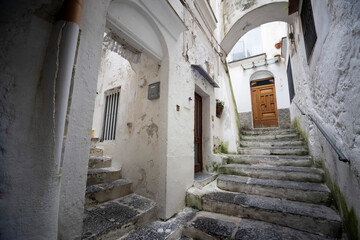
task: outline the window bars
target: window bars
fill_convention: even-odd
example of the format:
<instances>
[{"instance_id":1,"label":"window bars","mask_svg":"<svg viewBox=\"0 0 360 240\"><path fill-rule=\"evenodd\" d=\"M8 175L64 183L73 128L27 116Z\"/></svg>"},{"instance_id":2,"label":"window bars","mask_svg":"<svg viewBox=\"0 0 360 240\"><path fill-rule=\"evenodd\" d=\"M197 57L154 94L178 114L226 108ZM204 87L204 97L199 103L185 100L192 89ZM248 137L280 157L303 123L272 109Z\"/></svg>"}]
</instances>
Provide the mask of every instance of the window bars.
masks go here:
<instances>
[{"instance_id":1,"label":"window bars","mask_svg":"<svg viewBox=\"0 0 360 240\"><path fill-rule=\"evenodd\" d=\"M107 140L115 140L116 131L116 127L118 108L119 102L120 90L119 88L106 92L105 108L104 113L103 129L102 136L102 141Z\"/></svg>"}]
</instances>

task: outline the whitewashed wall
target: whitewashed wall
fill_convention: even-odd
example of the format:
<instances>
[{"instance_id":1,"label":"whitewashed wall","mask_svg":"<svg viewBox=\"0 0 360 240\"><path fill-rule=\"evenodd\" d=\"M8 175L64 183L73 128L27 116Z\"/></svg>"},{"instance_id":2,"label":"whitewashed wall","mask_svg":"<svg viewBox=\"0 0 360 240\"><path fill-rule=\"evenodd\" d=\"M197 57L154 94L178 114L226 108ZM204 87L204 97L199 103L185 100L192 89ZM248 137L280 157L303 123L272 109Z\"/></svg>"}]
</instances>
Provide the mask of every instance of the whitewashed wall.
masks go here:
<instances>
[{"instance_id":1,"label":"whitewashed wall","mask_svg":"<svg viewBox=\"0 0 360 240\"><path fill-rule=\"evenodd\" d=\"M293 119L297 118L303 131L308 134L310 151L315 159L324 161L325 167L331 179L330 187L334 190L336 184L338 190L334 192L335 199L340 200L340 191L346 201L348 212L352 209L359 220L360 214L360 203L359 199L360 193L360 120L360 107L359 94L360 90L359 79L360 69L359 65L360 55L360 2L348 0L313 1L312 5L317 35L317 39L310 62L307 64L305 51L303 34L300 19L294 23L295 31L295 46L291 47L291 59L295 88L295 100L305 112L313 115L324 128L337 145L350 160L350 164L340 162L337 155L332 149L313 123L304 116L301 116L296 106L291 105L291 115ZM344 228L351 226L356 229L355 222L351 221ZM346 212L344 205L340 205L341 212ZM357 225L358 232L360 232L360 225Z\"/></svg>"}]
</instances>

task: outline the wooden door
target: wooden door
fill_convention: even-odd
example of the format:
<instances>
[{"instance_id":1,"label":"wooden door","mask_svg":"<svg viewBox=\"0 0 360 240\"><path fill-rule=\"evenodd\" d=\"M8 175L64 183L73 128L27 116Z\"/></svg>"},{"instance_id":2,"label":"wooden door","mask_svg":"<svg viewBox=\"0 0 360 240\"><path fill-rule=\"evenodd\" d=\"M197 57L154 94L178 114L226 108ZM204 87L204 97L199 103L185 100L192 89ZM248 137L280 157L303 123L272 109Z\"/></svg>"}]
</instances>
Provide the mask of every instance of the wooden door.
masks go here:
<instances>
[{"instance_id":1,"label":"wooden door","mask_svg":"<svg viewBox=\"0 0 360 240\"><path fill-rule=\"evenodd\" d=\"M195 93L195 106L194 133L194 151L195 160L194 158L195 166L195 172L196 172L202 171L202 100L201 96Z\"/></svg>"},{"instance_id":2,"label":"wooden door","mask_svg":"<svg viewBox=\"0 0 360 240\"><path fill-rule=\"evenodd\" d=\"M275 90L274 79L272 78L270 79L264 79L253 81L251 83L251 94L252 102L253 118L254 128L274 127L278 127L278 118L276 100L276 95Z\"/></svg>"}]
</instances>

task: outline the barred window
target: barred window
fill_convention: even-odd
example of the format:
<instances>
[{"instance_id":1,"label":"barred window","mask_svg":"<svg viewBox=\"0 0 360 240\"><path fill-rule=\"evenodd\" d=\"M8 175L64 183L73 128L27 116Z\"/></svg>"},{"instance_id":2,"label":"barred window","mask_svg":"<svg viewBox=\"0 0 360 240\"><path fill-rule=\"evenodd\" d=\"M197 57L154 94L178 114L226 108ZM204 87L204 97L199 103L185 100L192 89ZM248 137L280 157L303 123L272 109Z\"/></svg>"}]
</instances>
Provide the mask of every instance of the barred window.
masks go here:
<instances>
[{"instance_id":1,"label":"barred window","mask_svg":"<svg viewBox=\"0 0 360 240\"><path fill-rule=\"evenodd\" d=\"M116 126L118 109L120 92L120 88L118 88L106 92L105 106L104 113L103 129L102 136L102 141L107 140L115 140Z\"/></svg>"}]
</instances>

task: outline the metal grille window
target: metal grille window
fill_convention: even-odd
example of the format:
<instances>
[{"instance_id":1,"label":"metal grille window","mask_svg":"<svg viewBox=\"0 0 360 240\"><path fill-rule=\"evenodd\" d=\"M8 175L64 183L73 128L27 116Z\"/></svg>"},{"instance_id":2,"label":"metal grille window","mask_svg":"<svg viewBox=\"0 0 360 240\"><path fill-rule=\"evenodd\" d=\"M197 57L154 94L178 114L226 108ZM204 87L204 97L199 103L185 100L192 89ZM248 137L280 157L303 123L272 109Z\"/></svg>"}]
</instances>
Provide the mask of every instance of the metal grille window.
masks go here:
<instances>
[{"instance_id":1,"label":"metal grille window","mask_svg":"<svg viewBox=\"0 0 360 240\"><path fill-rule=\"evenodd\" d=\"M102 140L115 140L116 127L118 108L120 92L120 91L119 87L118 89L111 90L105 93L106 94L105 107L104 116L103 127Z\"/></svg>"}]
</instances>

